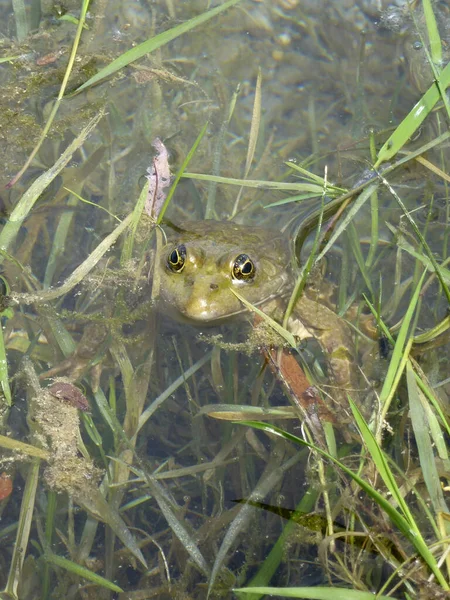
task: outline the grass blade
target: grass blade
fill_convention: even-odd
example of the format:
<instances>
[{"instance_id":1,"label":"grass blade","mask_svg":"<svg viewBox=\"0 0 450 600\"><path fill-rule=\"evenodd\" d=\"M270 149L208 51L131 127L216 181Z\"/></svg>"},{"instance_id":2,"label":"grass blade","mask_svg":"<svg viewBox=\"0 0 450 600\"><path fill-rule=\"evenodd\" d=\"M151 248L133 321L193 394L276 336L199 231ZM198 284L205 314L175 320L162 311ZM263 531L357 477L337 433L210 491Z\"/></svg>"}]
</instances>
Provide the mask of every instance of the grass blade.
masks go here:
<instances>
[{"instance_id":1,"label":"grass blade","mask_svg":"<svg viewBox=\"0 0 450 600\"><path fill-rule=\"evenodd\" d=\"M81 265L75 269L72 273L61 286L32 294L18 294L13 298L24 304L38 302L43 302L56 299L66 294L76 286L97 264L103 256L114 244L123 232L130 226L133 216L132 212L107 236L101 242Z\"/></svg>"},{"instance_id":2,"label":"grass blade","mask_svg":"<svg viewBox=\"0 0 450 600\"><path fill-rule=\"evenodd\" d=\"M390 160L406 143L414 134L431 111L441 97L439 87L435 81L428 90L399 125L380 150L374 168L378 168L381 163ZM439 78L439 82L441 89L445 90L450 84L450 62L442 71Z\"/></svg>"},{"instance_id":3,"label":"grass blade","mask_svg":"<svg viewBox=\"0 0 450 600\"><path fill-rule=\"evenodd\" d=\"M394 230L397 237L397 247L400 248L408 253L425 266L427 270L432 272L436 272L435 266L432 261L423 254L415 250L413 246L408 242L402 233L397 230ZM450 286L450 270L446 268L439 264L439 268L442 278L446 284Z\"/></svg>"},{"instance_id":4,"label":"grass blade","mask_svg":"<svg viewBox=\"0 0 450 600\"><path fill-rule=\"evenodd\" d=\"M424 397L421 398L419 389L417 385L414 372L409 361L406 367L406 373L411 420L419 455L420 465L422 469L424 479L432 505L436 513L442 511L448 513L448 508L445 502L436 465L432 442L430 435L431 428L427 414L423 405Z\"/></svg>"},{"instance_id":5,"label":"grass blade","mask_svg":"<svg viewBox=\"0 0 450 600\"><path fill-rule=\"evenodd\" d=\"M294 336L286 329L265 313L255 306L253 305L237 292L230 287L230 290L244 305L247 309L255 313L279 335L294 349L298 347Z\"/></svg>"},{"instance_id":6,"label":"grass blade","mask_svg":"<svg viewBox=\"0 0 450 600\"><path fill-rule=\"evenodd\" d=\"M158 482L152 477L145 477L151 493L156 501L169 526L197 567L204 575L209 576L210 568L205 558L199 549L194 536L184 525L174 512L171 506L164 490Z\"/></svg>"},{"instance_id":7,"label":"grass blade","mask_svg":"<svg viewBox=\"0 0 450 600\"><path fill-rule=\"evenodd\" d=\"M76 94L108 77L124 67L150 53L203 23L238 3L241 0L228 0L219 6L195 17L138 45L120 56L75 90Z\"/></svg>"},{"instance_id":8,"label":"grass blade","mask_svg":"<svg viewBox=\"0 0 450 600\"><path fill-rule=\"evenodd\" d=\"M318 263L334 244L336 240L346 229L357 213L361 208L372 196L379 184L370 184L359 196L350 209L344 218L340 221L339 225L333 233L324 248L317 257L315 261L316 265Z\"/></svg>"},{"instance_id":9,"label":"grass blade","mask_svg":"<svg viewBox=\"0 0 450 600\"><path fill-rule=\"evenodd\" d=\"M0 249L7 250L15 239L18 232L21 227L24 220L29 214L38 198L49 185L72 158L73 155L83 144L104 114L101 110L88 124L57 160L54 165L34 181L16 204L0 234Z\"/></svg>"},{"instance_id":10,"label":"grass blade","mask_svg":"<svg viewBox=\"0 0 450 600\"><path fill-rule=\"evenodd\" d=\"M11 559L8 580L6 585L5 592L10 594L14 599L18 599L17 592L19 583L21 579L22 569L25 558L33 516L40 464L40 459L34 459L29 468L26 480L25 489L22 498L16 541L14 546L13 555Z\"/></svg>"},{"instance_id":11,"label":"grass blade","mask_svg":"<svg viewBox=\"0 0 450 600\"><path fill-rule=\"evenodd\" d=\"M404 317L402 323L394 348L389 366L382 389L380 393L380 403L382 407L382 416L380 420L382 423L387 412L389 401L397 387L394 382L398 382L398 375L402 366L402 358L404 355L404 349L407 344L406 340L408 332L419 298L426 271L424 271L412 297ZM412 344L412 331L410 340Z\"/></svg>"},{"instance_id":12,"label":"grass blade","mask_svg":"<svg viewBox=\"0 0 450 600\"><path fill-rule=\"evenodd\" d=\"M97 585L109 590L116 592L124 592L121 588L112 582L105 578L76 563L72 561L49 552L45 556L47 562L57 567L59 567L79 577L83 578L96 584Z\"/></svg>"},{"instance_id":13,"label":"grass blade","mask_svg":"<svg viewBox=\"0 0 450 600\"><path fill-rule=\"evenodd\" d=\"M308 181L313 182L322 187L322 189L326 186L328 191L331 189L338 193L344 194L347 190L343 188L338 187L331 184L322 177L311 172L301 166L289 161L285 163L291 169L300 173L301 177Z\"/></svg>"},{"instance_id":14,"label":"grass blade","mask_svg":"<svg viewBox=\"0 0 450 600\"><path fill-rule=\"evenodd\" d=\"M174 180L172 185L157 218L157 224L160 224L162 221L165 213L174 194L179 181L183 175L185 170L190 162L196 151L207 130L208 122L203 126L194 143L184 159L182 164Z\"/></svg>"},{"instance_id":15,"label":"grass blade","mask_svg":"<svg viewBox=\"0 0 450 600\"><path fill-rule=\"evenodd\" d=\"M243 179L247 179L250 168L253 161L257 143L259 133L261 118L261 92L262 74L260 66L258 71L253 108L247 153ZM232 218L237 214L240 199L243 191L243 187L241 187L235 201L232 213Z\"/></svg>"},{"instance_id":16,"label":"grass blade","mask_svg":"<svg viewBox=\"0 0 450 600\"><path fill-rule=\"evenodd\" d=\"M0 418L0 427L3 428L3 423L6 422L8 411L3 411L3 403L5 403L7 407L12 407L12 397L9 382L8 369L8 365L2 327L1 323L4 319L0 314L0 328L1 326L0 335L0 385L4 398L0 402L2 416Z\"/></svg>"},{"instance_id":17,"label":"grass blade","mask_svg":"<svg viewBox=\"0 0 450 600\"><path fill-rule=\"evenodd\" d=\"M107 501L102 494L99 489L92 488L89 495L81 493L79 494L73 494L73 500L89 513L99 520L107 524L112 530L131 554L135 556L146 569L147 565L144 557L135 538L126 524L119 514Z\"/></svg>"},{"instance_id":18,"label":"grass blade","mask_svg":"<svg viewBox=\"0 0 450 600\"><path fill-rule=\"evenodd\" d=\"M377 474L381 477L393 498L402 511L411 528L417 530L418 535L420 535L413 517L406 502L403 497L397 484L394 476L388 464L386 457L374 436L367 425L355 403L349 398L350 405L362 438L375 464Z\"/></svg>"},{"instance_id":19,"label":"grass blade","mask_svg":"<svg viewBox=\"0 0 450 600\"><path fill-rule=\"evenodd\" d=\"M432 5L430 0L422 0L423 8L430 46L431 56L432 60L435 65L440 66L442 62L442 44L437 24Z\"/></svg>"},{"instance_id":20,"label":"grass blade","mask_svg":"<svg viewBox=\"0 0 450 600\"><path fill-rule=\"evenodd\" d=\"M329 587L290 587L286 588L264 587L251 587L247 588L233 589L238 594L253 594L258 593L266 596L280 596L284 598L301 598L315 600L391 600L391 596L378 595L368 592L343 588Z\"/></svg>"},{"instance_id":21,"label":"grass blade","mask_svg":"<svg viewBox=\"0 0 450 600\"><path fill-rule=\"evenodd\" d=\"M211 352L208 352L193 365L179 376L172 384L167 387L165 391L161 394L152 402L149 405L142 413L139 418L138 427L137 425L136 435L140 430L159 407L180 387L198 370L208 362L211 358Z\"/></svg>"},{"instance_id":22,"label":"grass blade","mask_svg":"<svg viewBox=\"0 0 450 600\"><path fill-rule=\"evenodd\" d=\"M12 451L20 455L39 458L47 461L50 457L50 452L46 450L37 447L30 444L25 443L8 436L0 435L0 448L4 448Z\"/></svg>"},{"instance_id":23,"label":"grass blade","mask_svg":"<svg viewBox=\"0 0 450 600\"><path fill-rule=\"evenodd\" d=\"M246 179L253 161L258 137L261 117L261 90L262 78L261 69L259 67L255 91L255 95L253 109L247 154L244 175L244 179Z\"/></svg>"},{"instance_id":24,"label":"grass blade","mask_svg":"<svg viewBox=\"0 0 450 600\"><path fill-rule=\"evenodd\" d=\"M253 180L232 178L198 173L192 173L188 172L183 174L184 178L194 179L202 181L212 181L218 183L248 187L258 189L266 189L288 191L310 192L314 193L318 196L321 196L323 191L323 186L312 184L289 182L281 182L262 180Z\"/></svg>"},{"instance_id":25,"label":"grass blade","mask_svg":"<svg viewBox=\"0 0 450 600\"><path fill-rule=\"evenodd\" d=\"M16 31L17 39L19 43L23 42L27 35L29 30L28 25L25 5L24 0L12 0L12 4L16 26Z\"/></svg>"}]
</instances>

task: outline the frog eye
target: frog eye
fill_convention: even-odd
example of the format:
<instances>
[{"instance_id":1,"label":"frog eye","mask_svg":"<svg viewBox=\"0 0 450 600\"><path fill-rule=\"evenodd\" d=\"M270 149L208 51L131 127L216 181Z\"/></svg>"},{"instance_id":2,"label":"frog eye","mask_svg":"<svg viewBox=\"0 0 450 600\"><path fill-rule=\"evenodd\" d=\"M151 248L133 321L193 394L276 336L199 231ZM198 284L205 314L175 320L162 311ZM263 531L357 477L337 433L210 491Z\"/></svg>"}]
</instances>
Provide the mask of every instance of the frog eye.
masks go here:
<instances>
[{"instance_id":1,"label":"frog eye","mask_svg":"<svg viewBox=\"0 0 450 600\"><path fill-rule=\"evenodd\" d=\"M167 265L170 270L174 272L179 273L183 270L186 260L186 248L184 245L180 245L173 249L172 251L168 256L167 261Z\"/></svg>"},{"instance_id":2,"label":"frog eye","mask_svg":"<svg viewBox=\"0 0 450 600\"><path fill-rule=\"evenodd\" d=\"M232 278L236 280L247 281L253 279L255 275L255 266L253 262L248 255L244 254L240 254L235 260L232 266Z\"/></svg>"}]
</instances>

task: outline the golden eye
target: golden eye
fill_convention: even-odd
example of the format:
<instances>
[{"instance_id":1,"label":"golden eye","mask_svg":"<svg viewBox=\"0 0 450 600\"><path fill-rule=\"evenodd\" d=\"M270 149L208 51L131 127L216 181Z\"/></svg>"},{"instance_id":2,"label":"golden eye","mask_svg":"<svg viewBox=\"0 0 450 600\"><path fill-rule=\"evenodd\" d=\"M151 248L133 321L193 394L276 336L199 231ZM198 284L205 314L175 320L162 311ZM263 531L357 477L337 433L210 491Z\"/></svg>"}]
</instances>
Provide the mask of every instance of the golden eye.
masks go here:
<instances>
[{"instance_id":1,"label":"golden eye","mask_svg":"<svg viewBox=\"0 0 450 600\"><path fill-rule=\"evenodd\" d=\"M186 247L183 245L178 245L168 256L167 261L167 265L170 270L174 272L179 273L183 270L186 260Z\"/></svg>"},{"instance_id":2,"label":"golden eye","mask_svg":"<svg viewBox=\"0 0 450 600\"><path fill-rule=\"evenodd\" d=\"M255 266L253 262L248 255L244 254L240 254L235 260L232 266L232 278L237 280L246 281L253 279L255 275Z\"/></svg>"}]
</instances>

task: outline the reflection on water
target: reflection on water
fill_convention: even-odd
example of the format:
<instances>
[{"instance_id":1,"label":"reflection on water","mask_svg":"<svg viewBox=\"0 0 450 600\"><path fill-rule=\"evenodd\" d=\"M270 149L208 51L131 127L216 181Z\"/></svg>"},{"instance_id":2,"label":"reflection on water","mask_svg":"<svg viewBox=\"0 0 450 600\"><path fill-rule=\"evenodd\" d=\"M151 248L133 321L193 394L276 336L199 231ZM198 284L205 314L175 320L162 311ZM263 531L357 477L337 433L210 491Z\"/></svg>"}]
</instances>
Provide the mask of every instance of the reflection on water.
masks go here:
<instances>
[{"instance_id":1,"label":"reflection on water","mask_svg":"<svg viewBox=\"0 0 450 600\"><path fill-rule=\"evenodd\" d=\"M132 597L206 597L206 586L212 585L211 597L232 597L231 588L248 585L256 575L272 586L337 585L377 591L414 550L375 503L356 491L344 474L290 443L229 422L241 419L263 420L272 409L278 426L321 446L388 495L369 460L361 458L361 440L342 385L343 373L373 431L400 469L399 484L406 496L408 476L435 513L448 510L439 486L430 494L429 481L449 471L441 430L448 412L448 346L445 329L447 269L440 284L432 271L447 259L449 207L443 145L429 151L422 162L410 161L387 176L429 247L428 255L387 185L377 188L350 222L343 221L357 198L327 234L346 224L324 261L311 265L306 291L321 308L314 321L303 311L294 329L308 381L301 389L299 365L280 367L280 339L267 324L245 319L223 323L178 323L158 301L168 270L183 272L183 295L208 283L208 294L220 286L213 270L251 286L264 259L248 241L253 224L282 232L288 248L293 248L292 230L321 206L323 179L346 190L365 181L376 151L433 81L424 46L428 38L421 7L383 2L245 0L78 94L71 93L117 56L213 7L204 2L97 2L90 7L66 93L49 132L30 167L15 186L6 187L32 151L52 110L68 63L81 3L30 2L22 23L9 2L0 2L0 56L10 59L0 63L0 171L2 226L35 179L49 169L100 108L107 111L99 125L37 201L3 257L3 272L15 293L14 313L2 313L13 406L3 408L2 433L41 449L36 495L23 496L25 481L30 490L30 464L5 450L1 468L14 484L12 495L0 505L3 527L1 585L12 591L11 560L22 498L35 508L20 578L20 599L65 597L82 581L69 565L53 562L42 588L37 583L49 550L115 582ZM170 151L172 174L177 172L206 122L208 128L187 169L191 173L284 184L245 187L189 177L181 177L161 231L144 215L69 291L50 302L41 290L60 287L135 207L154 153L151 143L159 136ZM233 219L248 228L229 240L226 232L204 245L205 231L194 254L182 234L189 222L204 219L206 208L215 220ZM35 376L49 370L80 385L92 409L79 423L75 408L41 390L52 382ZM407 149L425 146L445 130L442 110L428 118ZM299 167L310 171L318 192L299 193L282 185L302 183ZM407 496L424 536L435 542L437 533L425 521L419 503ZM446 54L449 17L447 3L437 3L438 21ZM421 474L427 444L436 444L439 457L430 473ZM283 287L283 309L299 271L289 256L279 268L291 274L292 286ZM318 253L313 226L297 260L304 266L312 250ZM418 418L432 424L432 438L416 442ZM411 592L430 573L404 570ZM108 597L98 582L73 597ZM415 312L410 303L425 266L428 270ZM159 250L175 230L178 241L165 257ZM265 208L296 194L298 202ZM336 312L349 321L342 334ZM411 345L407 336L427 333ZM437 395L433 410L424 398ZM281 307L270 314L283 322ZM396 374L392 363L405 354ZM406 316L413 324L400 330ZM260 102L256 89L261 70ZM400 584L395 575L387 588Z\"/></svg>"}]
</instances>

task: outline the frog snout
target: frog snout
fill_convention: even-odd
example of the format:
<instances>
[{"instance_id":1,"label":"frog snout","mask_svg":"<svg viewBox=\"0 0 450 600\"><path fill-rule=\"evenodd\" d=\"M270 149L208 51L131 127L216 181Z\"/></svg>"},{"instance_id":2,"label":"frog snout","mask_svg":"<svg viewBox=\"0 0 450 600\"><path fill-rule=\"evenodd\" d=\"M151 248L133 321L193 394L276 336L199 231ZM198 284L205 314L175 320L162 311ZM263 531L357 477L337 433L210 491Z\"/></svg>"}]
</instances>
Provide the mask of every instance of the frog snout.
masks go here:
<instances>
[{"instance_id":1,"label":"frog snout","mask_svg":"<svg viewBox=\"0 0 450 600\"><path fill-rule=\"evenodd\" d=\"M199 278L190 289L190 294L184 306L184 314L191 319L203 321L220 318L224 315L228 313L228 303L226 302L227 294L224 298L223 291L223 287L220 283L220 279L214 278L213 280L205 278Z\"/></svg>"}]
</instances>

